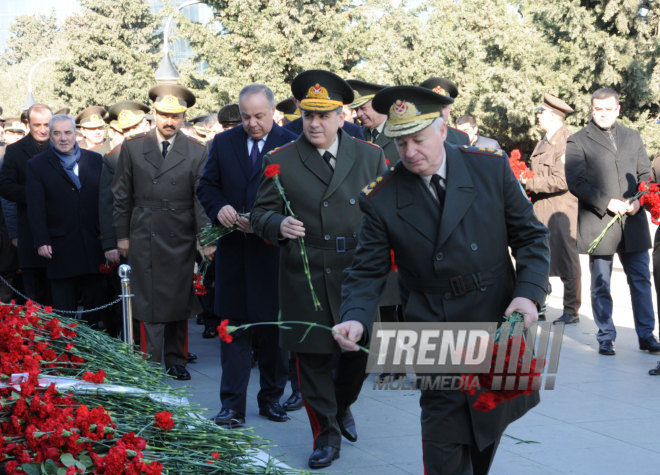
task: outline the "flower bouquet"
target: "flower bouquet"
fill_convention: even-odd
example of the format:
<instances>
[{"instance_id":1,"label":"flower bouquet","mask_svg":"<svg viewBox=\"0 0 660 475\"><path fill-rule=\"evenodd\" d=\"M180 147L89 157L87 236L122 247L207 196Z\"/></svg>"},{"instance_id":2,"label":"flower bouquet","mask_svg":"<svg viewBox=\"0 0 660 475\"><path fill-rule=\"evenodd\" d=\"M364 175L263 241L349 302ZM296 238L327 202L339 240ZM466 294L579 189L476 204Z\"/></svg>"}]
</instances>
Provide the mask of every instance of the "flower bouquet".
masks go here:
<instances>
[{"instance_id":1,"label":"flower bouquet","mask_svg":"<svg viewBox=\"0 0 660 475\"><path fill-rule=\"evenodd\" d=\"M622 219L622 215L617 213L608 223L604 229L600 234L590 245L588 250L588 254L592 254L603 239L605 235L614 224ZM638 191L632 198L628 199L628 203L631 203L642 198L645 195L650 192L650 189L643 180L638 187ZM652 204L654 202L654 198L649 199L649 204ZM654 190L657 189L657 184L652 183L651 185L655 185ZM640 199L640 205L644 204Z\"/></svg>"},{"instance_id":2,"label":"flower bouquet","mask_svg":"<svg viewBox=\"0 0 660 475\"><path fill-rule=\"evenodd\" d=\"M460 389L470 395L475 395L478 387L482 390L479 394L473 406L477 410L487 412L493 409L503 402L511 400L521 395L534 393L534 383L535 379L540 382L541 373L536 369L537 361L533 357L526 366L524 356L526 351L525 340L522 332L523 324L523 315L515 311L510 316L505 318L505 325L498 328L495 337L491 367L488 373L466 375L462 376L465 380ZM498 365L499 349L500 345L506 345L506 355L503 362ZM501 380L512 382L513 389L501 389ZM502 328L507 331L506 340L502 340ZM474 384L474 379L478 379L478 384ZM527 351L534 351L530 347ZM511 371L515 366L515 373Z\"/></svg>"},{"instance_id":3,"label":"flower bouquet","mask_svg":"<svg viewBox=\"0 0 660 475\"><path fill-rule=\"evenodd\" d=\"M207 224L200 232L198 236L199 243L202 248L215 245L218 240L238 229L236 225L228 227L218 224ZM249 218L249 213L238 213L239 217Z\"/></svg>"},{"instance_id":4,"label":"flower bouquet","mask_svg":"<svg viewBox=\"0 0 660 475\"><path fill-rule=\"evenodd\" d=\"M528 168L527 164L522 160L520 150L518 149L513 149L509 157L509 163L516 177L519 181L534 178L535 174L532 170Z\"/></svg>"}]
</instances>

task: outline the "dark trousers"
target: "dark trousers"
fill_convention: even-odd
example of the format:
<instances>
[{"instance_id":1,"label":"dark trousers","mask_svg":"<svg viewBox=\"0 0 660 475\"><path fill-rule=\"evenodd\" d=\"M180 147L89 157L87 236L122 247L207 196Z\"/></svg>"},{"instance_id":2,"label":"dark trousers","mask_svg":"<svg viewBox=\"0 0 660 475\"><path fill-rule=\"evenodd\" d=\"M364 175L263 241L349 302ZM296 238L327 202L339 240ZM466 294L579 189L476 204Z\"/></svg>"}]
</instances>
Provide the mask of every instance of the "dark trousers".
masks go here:
<instances>
[{"instance_id":1,"label":"dark trousers","mask_svg":"<svg viewBox=\"0 0 660 475\"><path fill-rule=\"evenodd\" d=\"M274 325L263 325L232 333L233 339L231 343L221 342L221 361L222 371L220 391L220 397L223 409L232 409L244 416L246 411L246 402L247 390L251 369L251 353L253 337L255 337L259 350L257 354L257 358L260 374L260 390L257 396L259 408L269 403L279 403L287 381L288 353L279 347L279 328ZM241 322L230 322L232 326Z\"/></svg>"},{"instance_id":2,"label":"dark trousers","mask_svg":"<svg viewBox=\"0 0 660 475\"><path fill-rule=\"evenodd\" d=\"M157 363L161 363L164 354L165 367L168 369L174 366L185 366L187 362L187 328L188 320L181 320L161 323L151 322L142 322L141 329L141 350L150 355L150 360Z\"/></svg>"},{"instance_id":3,"label":"dark trousers","mask_svg":"<svg viewBox=\"0 0 660 475\"><path fill-rule=\"evenodd\" d=\"M631 253L619 252L618 255L626 275L630 291L635 327L639 339L652 338L655 321L653 308L650 279L649 258L648 251ZM599 342L616 340L616 331L612 318L613 304L610 289L613 256L590 256L589 264L591 275L591 299L594 319L599 329L597 338Z\"/></svg>"},{"instance_id":4,"label":"dark trousers","mask_svg":"<svg viewBox=\"0 0 660 475\"><path fill-rule=\"evenodd\" d=\"M45 267L38 267L36 268L23 268L22 271L23 286L25 295L35 302L43 306L53 305L53 301L51 295L51 286L48 280Z\"/></svg>"},{"instance_id":5,"label":"dark trousers","mask_svg":"<svg viewBox=\"0 0 660 475\"><path fill-rule=\"evenodd\" d=\"M581 305L581 276L569 278L565 277L560 277L561 280L564 286L563 303L563 313L573 316L577 316Z\"/></svg>"},{"instance_id":6,"label":"dark trousers","mask_svg":"<svg viewBox=\"0 0 660 475\"><path fill-rule=\"evenodd\" d=\"M310 423L314 438L313 447L315 449L321 446L341 447L341 434L336 419L337 413L346 409L356 401L366 376L366 366L368 355L362 351L332 354L296 353L299 384L303 399Z\"/></svg>"},{"instance_id":7,"label":"dark trousers","mask_svg":"<svg viewBox=\"0 0 660 475\"><path fill-rule=\"evenodd\" d=\"M87 274L70 278L54 279L50 279L53 307L55 311L60 310L73 311L77 310L79 301L81 301L83 309L87 310L98 307L106 303L105 285L104 278L101 274ZM101 312L96 311L82 314L82 318L89 324L93 326L97 326L101 318ZM66 316L73 317L72 313Z\"/></svg>"},{"instance_id":8,"label":"dark trousers","mask_svg":"<svg viewBox=\"0 0 660 475\"><path fill-rule=\"evenodd\" d=\"M653 270L654 284L656 293L657 301L657 313L659 321L659 329L660 327L660 228L657 228L655 233L653 249L652 255L653 263Z\"/></svg>"},{"instance_id":9,"label":"dark trousers","mask_svg":"<svg viewBox=\"0 0 660 475\"><path fill-rule=\"evenodd\" d=\"M491 465L497 448L499 444L500 437L492 444L481 451L473 444L463 444L440 441L422 440L423 450L424 471L425 475L483 475L487 474Z\"/></svg>"}]
</instances>

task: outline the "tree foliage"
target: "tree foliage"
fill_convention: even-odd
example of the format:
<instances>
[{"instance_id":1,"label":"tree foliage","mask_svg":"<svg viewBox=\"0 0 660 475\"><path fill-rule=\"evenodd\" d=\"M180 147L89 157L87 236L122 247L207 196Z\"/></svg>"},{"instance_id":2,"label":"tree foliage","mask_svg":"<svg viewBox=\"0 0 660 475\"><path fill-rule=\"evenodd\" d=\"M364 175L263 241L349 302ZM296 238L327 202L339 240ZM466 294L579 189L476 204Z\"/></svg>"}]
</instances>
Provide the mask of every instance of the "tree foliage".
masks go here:
<instances>
[{"instance_id":1,"label":"tree foliage","mask_svg":"<svg viewBox=\"0 0 660 475\"><path fill-rule=\"evenodd\" d=\"M431 75L449 77L459 86L460 94L453 106L452 118L465 113L474 113L484 134L496 137L507 149L519 147L528 153L542 134L536 125L535 110L546 91L557 95L577 109L566 121L574 131L588 123L590 94L600 86L612 86L622 94L622 121L642 131L650 155L660 151L660 125L655 123L660 115L660 43L659 32L660 2L629 0L557 0L552 2L492 0L315 0L207 0L215 13L210 23L202 25L186 21L181 13L177 13L173 34L189 40L196 54L192 61L177 66L181 73L181 83L194 90L199 102L190 115L215 110L226 103L235 101L242 86L257 81L271 86L279 101L290 94L289 83L300 71L311 68L328 68L347 78L357 78L385 84L418 84ZM54 26L54 17L16 21L0 73L1 78L40 48L39 21L52 35L51 49L61 50L57 73L48 78L53 97L78 109L96 102L105 105L124 99L145 100L159 59L156 49L161 37L161 25L142 0L82 0L83 12L68 19L60 33ZM10 91L0 79L4 102ZM175 12L170 5L162 14Z\"/></svg>"},{"instance_id":2,"label":"tree foliage","mask_svg":"<svg viewBox=\"0 0 660 475\"><path fill-rule=\"evenodd\" d=\"M58 64L58 71L54 78L54 90L75 111L91 105L101 105L108 106L120 100L135 100L147 102L147 91L155 82L153 74L158 64L158 49L159 36L155 35L159 20L151 13L147 4L141 0L116 0L109 2L102 0L81 0L82 12L68 18L63 28L63 36L66 40L67 45Z\"/></svg>"}]
</instances>

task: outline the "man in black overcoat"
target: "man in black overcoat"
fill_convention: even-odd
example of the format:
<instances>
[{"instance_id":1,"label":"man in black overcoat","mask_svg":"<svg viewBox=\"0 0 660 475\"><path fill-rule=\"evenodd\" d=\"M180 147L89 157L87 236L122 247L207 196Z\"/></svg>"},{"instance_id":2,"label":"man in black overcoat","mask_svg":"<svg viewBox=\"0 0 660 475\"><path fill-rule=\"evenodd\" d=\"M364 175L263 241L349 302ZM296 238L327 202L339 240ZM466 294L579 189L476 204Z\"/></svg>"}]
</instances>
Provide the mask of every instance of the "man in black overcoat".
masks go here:
<instances>
[{"instance_id":1,"label":"man in black overcoat","mask_svg":"<svg viewBox=\"0 0 660 475\"><path fill-rule=\"evenodd\" d=\"M357 248L352 266L347 270L342 289L341 324L335 326L335 338L346 350L358 350L354 343L368 338L374 313L389 270L391 248L397 257L405 322L498 322L515 311L523 314L526 327L537 320L538 304L545 299L548 287L549 256L548 231L534 215L531 204L521 192L504 154L500 152L486 153L470 147L457 147L445 141L447 132L441 109L452 99L420 87L399 86L382 90L373 99L374 109L389 116L384 132L396 139L401 161L364 189L360 198L360 206L364 214ZM487 412L477 411L473 406L476 397L457 390L426 389L421 392L421 421L425 474L487 473L499 441L507 425L520 417L539 401L538 392L522 395ZM510 255L510 250L516 261L515 270Z\"/></svg>"},{"instance_id":2,"label":"man in black overcoat","mask_svg":"<svg viewBox=\"0 0 660 475\"><path fill-rule=\"evenodd\" d=\"M47 261L46 268L55 308L74 312L78 306L78 297L82 295L84 309L94 308L104 303L103 282L99 267L103 262L103 255L99 238L98 199L102 160L101 154L80 148L76 142L75 123L73 116L57 114L50 119L49 125L51 145L45 152L28 161L26 172L26 190L28 219L33 236L33 243L39 255ZM90 324L96 324L99 319L98 311L83 315Z\"/></svg>"},{"instance_id":3,"label":"man in black overcoat","mask_svg":"<svg viewBox=\"0 0 660 475\"><path fill-rule=\"evenodd\" d=\"M247 218L237 214L250 212L254 203L261 176L263 154L294 140L296 136L275 124L273 118L275 105L272 91L265 85L253 84L243 88L239 95L239 105L243 124L227 130L216 136L211 143L209 156L197 192L200 202L213 222L229 227L236 225L238 230L219 240L216 253L215 314L235 325L255 322L276 321L278 314L278 272L279 250L255 235ZM260 415L281 423L289 419L279 402L287 381L287 353L278 344L279 334L278 327L266 325L236 333L231 343L221 342L221 356L222 372L220 390L221 410L213 419L218 425L236 427L245 422L247 388L251 369L250 353L254 333L257 343L260 374L260 390L257 397Z\"/></svg>"},{"instance_id":4,"label":"man in black overcoat","mask_svg":"<svg viewBox=\"0 0 660 475\"><path fill-rule=\"evenodd\" d=\"M655 320L652 299L648 251L651 247L650 233L645 211L640 212L640 201L629 201L637 192L639 183L651 175L651 165L639 133L618 123L617 119L620 109L618 93L611 88L601 88L593 93L591 103L591 121L582 129L569 137L567 142L565 171L568 188L578 199L578 252L587 253L591 243L604 229L614 216L620 215L621 219L610 228L589 258L591 278L591 300L594 319L599 329L597 336L600 355L615 355L616 329L612 321L613 302L610 290L613 255L617 254L623 266L630 289L635 327L640 349L655 352L660 351L660 346L653 335Z\"/></svg>"}]
</instances>

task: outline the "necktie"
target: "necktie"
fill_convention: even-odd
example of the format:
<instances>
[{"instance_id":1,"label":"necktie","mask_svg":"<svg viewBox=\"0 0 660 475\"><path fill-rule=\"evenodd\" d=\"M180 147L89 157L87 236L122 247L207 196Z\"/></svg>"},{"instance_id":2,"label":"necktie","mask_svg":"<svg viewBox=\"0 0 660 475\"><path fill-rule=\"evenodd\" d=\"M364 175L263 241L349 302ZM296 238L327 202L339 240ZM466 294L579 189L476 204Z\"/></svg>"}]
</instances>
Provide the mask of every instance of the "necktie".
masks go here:
<instances>
[{"instance_id":1,"label":"necktie","mask_svg":"<svg viewBox=\"0 0 660 475\"><path fill-rule=\"evenodd\" d=\"M607 130L607 134L613 146L614 150L617 150L616 140L613 133L612 129L611 128Z\"/></svg>"},{"instance_id":2,"label":"necktie","mask_svg":"<svg viewBox=\"0 0 660 475\"><path fill-rule=\"evenodd\" d=\"M163 158L165 158L167 154L168 148L170 144L168 141L164 141L161 143L162 147L162 154Z\"/></svg>"},{"instance_id":3,"label":"necktie","mask_svg":"<svg viewBox=\"0 0 660 475\"><path fill-rule=\"evenodd\" d=\"M444 204L445 194L445 189L441 184L444 180L440 175L434 174L431 178L431 183L434 187L436 191L437 196L440 207L442 208Z\"/></svg>"},{"instance_id":4,"label":"necktie","mask_svg":"<svg viewBox=\"0 0 660 475\"><path fill-rule=\"evenodd\" d=\"M372 140L371 141L372 143L375 142L379 134L379 133L378 129L373 129L371 132L371 136Z\"/></svg>"},{"instance_id":5,"label":"necktie","mask_svg":"<svg viewBox=\"0 0 660 475\"><path fill-rule=\"evenodd\" d=\"M251 164L254 169L254 165L255 166L258 159L259 153L259 148L258 146L259 140L257 140L253 139L253 144L250 153Z\"/></svg>"},{"instance_id":6,"label":"necktie","mask_svg":"<svg viewBox=\"0 0 660 475\"><path fill-rule=\"evenodd\" d=\"M330 152L326 151L323 155L323 158L328 166L333 173L334 169L331 163L331 161L334 157L333 156Z\"/></svg>"}]
</instances>

